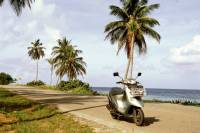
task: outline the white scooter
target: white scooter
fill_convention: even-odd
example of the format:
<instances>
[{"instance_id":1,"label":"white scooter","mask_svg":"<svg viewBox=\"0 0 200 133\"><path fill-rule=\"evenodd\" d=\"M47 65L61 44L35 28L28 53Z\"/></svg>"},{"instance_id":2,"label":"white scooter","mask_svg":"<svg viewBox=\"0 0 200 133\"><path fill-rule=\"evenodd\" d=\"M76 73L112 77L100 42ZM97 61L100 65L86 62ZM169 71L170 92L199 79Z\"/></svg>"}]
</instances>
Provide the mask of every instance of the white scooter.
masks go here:
<instances>
[{"instance_id":1,"label":"white scooter","mask_svg":"<svg viewBox=\"0 0 200 133\"><path fill-rule=\"evenodd\" d=\"M117 72L112 75L120 77L122 79L119 83L118 81L117 84L122 84L123 86L122 88L116 87L112 88L109 93L108 98L109 104L106 106L109 111L110 111L111 115L114 119L119 119L122 117L133 117L133 119L137 126L141 126L143 124L144 120L144 114L141 108L144 106L142 99L142 98L144 95L144 89L142 85L138 82L136 80L140 75L141 77L141 73L138 73L136 79L130 79L124 80L119 76L118 72Z\"/></svg>"}]
</instances>

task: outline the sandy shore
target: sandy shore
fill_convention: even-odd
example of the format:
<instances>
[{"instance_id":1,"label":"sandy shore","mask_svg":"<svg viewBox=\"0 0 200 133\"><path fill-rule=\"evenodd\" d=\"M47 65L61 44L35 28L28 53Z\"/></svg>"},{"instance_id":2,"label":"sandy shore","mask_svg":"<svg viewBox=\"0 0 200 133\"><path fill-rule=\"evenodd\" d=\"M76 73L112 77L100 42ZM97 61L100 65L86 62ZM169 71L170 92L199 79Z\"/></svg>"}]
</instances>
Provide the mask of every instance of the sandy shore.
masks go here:
<instances>
[{"instance_id":1,"label":"sandy shore","mask_svg":"<svg viewBox=\"0 0 200 133\"><path fill-rule=\"evenodd\" d=\"M105 127L110 128L110 132L116 129L117 132L130 133L200 133L200 107L187 106L179 105L164 103L146 103L144 108L145 118L145 122L144 126L138 127L133 123L129 120L124 119L120 121L118 120L113 120L105 106L107 103L107 98L102 96L70 96L58 91L42 90L31 88L23 87L7 86L10 90L14 92L25 96L31 99L46 103L54 104L58 106L60 110L66 113L70 113L80 118L86 119L91 122L94 122ZM109 132L108 130L105 131Z\"/></svg>"}]
</instances>

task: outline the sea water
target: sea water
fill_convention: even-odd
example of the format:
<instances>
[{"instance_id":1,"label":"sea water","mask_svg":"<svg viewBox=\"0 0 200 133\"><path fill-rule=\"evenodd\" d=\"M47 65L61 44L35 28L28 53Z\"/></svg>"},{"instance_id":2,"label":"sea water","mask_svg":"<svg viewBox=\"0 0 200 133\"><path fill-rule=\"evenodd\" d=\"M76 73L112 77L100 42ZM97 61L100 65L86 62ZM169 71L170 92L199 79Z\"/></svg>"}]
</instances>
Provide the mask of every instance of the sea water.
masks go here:
<instances>
[{"instance_id":1,"label":"sea water","mask_svg":"<svg viewBox=\"0 0 200 133\"><path fill-rule=\"evenodd\" d=\"M200 102L200 90L186 89L161 89L147 88L146 91L147 95L143 98L147 100L152 100L154 99L167 101L178 100L188 101L187 100L194 102ZM92 89L98 91L98 92L107 94L111 88L112 87L92 87Z\"/></svg>"}]
</instances>

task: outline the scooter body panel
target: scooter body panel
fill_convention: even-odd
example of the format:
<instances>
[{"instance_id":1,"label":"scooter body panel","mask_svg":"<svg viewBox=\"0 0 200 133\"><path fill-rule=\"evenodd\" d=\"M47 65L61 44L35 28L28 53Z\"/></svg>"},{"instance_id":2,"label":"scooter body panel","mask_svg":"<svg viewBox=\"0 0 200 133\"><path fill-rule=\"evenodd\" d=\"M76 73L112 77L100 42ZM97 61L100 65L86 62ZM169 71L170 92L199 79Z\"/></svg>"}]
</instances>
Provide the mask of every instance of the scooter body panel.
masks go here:
<instances>
[{"instance_id":1,"label":"scooter body panel","mask_svg":"<svg viewBox=\"0 0 200 133\"><path fill-rule=\"evenodd\" d=\"M114 105L117 111L123 114L128 114L129 110L131 107L131 106L135 107L139 107L140 108L144 107L144 104L141 98L137 98L132 95L130 89L127 88L129 87L125 87L125 93L118 95L110 95L110 99L109 97L110 100Z\"/></svg>"},{"instance_id":2,"label":"scooter body panel","mask_svg":"<svg viewBox=\"0 0 200 133\"><path fill-rule=\"evenodd\" d=\"M133 97L135 96L131 94L131 90L129 89L127 88L129 87L125 87L125 90L128 103L132 106L141 108L144 107L144 104L140 96L138 99L137 97Z\"/></svg>"},{"instance_id":3,"label":"scooter body panel","mask_svg":"<svg viewBox=\"0 0 200 133\"><path fill-rule=\"evenodd\" d=\"M130 104L128 103L124 94L120 94L122 95L115 95L109 96L112 98L109 98L114 105L117 111L123 114L126 114L128 109L130 108Z\"/></svg>"}]
</instances>

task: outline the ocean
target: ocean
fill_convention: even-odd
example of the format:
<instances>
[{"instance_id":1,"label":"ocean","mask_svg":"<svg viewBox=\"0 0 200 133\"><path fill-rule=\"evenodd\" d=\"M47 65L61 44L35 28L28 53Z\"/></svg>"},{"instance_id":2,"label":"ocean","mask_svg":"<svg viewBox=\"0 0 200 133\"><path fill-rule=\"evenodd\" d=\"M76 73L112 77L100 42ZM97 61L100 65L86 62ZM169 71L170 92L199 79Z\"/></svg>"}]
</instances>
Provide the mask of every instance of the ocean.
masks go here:
<instances>
[{"instance_id":1,"label":"ocean","mask_svg":"<svg viewBox=\"0 0 200 133\"><path fill-rule=\"evenodd\" d=\"M147 88L146 90L146 94L148 95L144 96L144 99L148 100L152 100L154 99L168 101L176 100L180 100L184 101L189 100L193 102L197 102L200 103L200 90L196 90L182 89L161 89ZM92 87L92 89L101 93L103 93L107 94L111 88L112 87Z\"/></svg>"}]
</instances>

